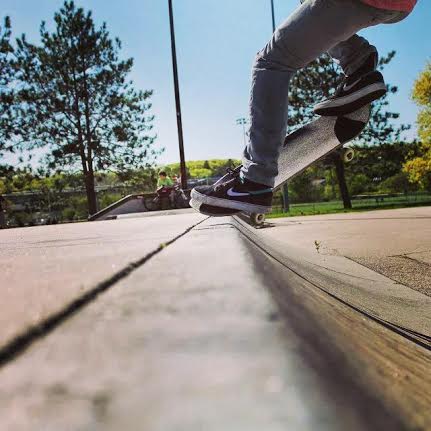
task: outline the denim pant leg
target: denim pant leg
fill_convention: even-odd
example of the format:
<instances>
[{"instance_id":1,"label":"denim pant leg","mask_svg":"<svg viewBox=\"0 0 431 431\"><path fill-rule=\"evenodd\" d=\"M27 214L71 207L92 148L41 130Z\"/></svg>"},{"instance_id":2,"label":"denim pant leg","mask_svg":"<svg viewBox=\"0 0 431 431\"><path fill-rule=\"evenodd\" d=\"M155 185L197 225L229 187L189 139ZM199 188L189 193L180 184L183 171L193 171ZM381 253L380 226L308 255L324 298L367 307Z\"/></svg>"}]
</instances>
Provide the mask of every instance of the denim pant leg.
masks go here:
<instances>
[{"instance_id":1,"label":"denim pant leg","mask_svg":"<svg viewBox=\"0 0 431 431\"><path fill-rule=\"evenodd\" d=\"M361 66L371 53L377 53L377 49L364 38L357 35L355 35L345 41L341 42L329 50L328 52L335 61L340 65L343 70L345 75L349 75L353 73ZM411 13L396 11L380 11L380 15L376 20L376 24L378 23L391 24L399 22L407 17Z\"/></svg>"},{"instance_id":2,"label":"denim pant leg","mask_svg":"<svg viewBox=\"0 0 431 431\"><path fill-rule=\"evenodd\" d=\"M305 66L310 62L337 45L339 49L333 54L343 61L344 55L339 44L352 38L359 30L385 21L385 11L370 7L356 0L307 0L277 29L267 46L257 55L252 72L252 83L250 101L250 121L249 142L244 151L242 173L247 179L272 187L278 172L278 156L286 133L287 121L289 81L296 70Z\"/></svg>"},{"instance_id":3,"label":"denim pant leg","mask_svg":"<svg viewBox=\"0 0 431 431\"><path fill-rule=\"evenodd\" d=\"M377 53L377 49L364 38L357 35L354 35L346 41L341 42L329 50L328 52L333 59L340 65L343 70L345 75L350 75L358 69L372 53Z\"/></svg>"}]
</instances>

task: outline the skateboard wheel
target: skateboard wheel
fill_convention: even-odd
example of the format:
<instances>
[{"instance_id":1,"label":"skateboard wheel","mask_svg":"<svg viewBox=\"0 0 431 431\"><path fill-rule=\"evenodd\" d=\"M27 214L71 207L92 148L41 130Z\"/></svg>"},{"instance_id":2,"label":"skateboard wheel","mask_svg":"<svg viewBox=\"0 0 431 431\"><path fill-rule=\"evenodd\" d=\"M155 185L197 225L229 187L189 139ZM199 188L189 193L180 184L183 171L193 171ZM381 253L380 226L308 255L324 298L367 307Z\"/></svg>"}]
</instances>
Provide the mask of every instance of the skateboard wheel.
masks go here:
<instances>
[{"instance_id":1,"label":"skateboard wheel","mask_svg":"<svg viewBox=\"0 0 431 431\"><path fill-rule=\"evenodd\" d=\"M355 151L351 148L345 148L343 152L343 158L346 163L348 163L352 161L354 159L355 155Z\"/></svg>"},{"instance_id":2,"label":"skateboard wheel","mask_svg":"<svg viewBox=\"0 0 431 431\"><path fill-rule=\"evenodd\" d=\"M251 223L256 226L261 226L264 224L265 220L265 214L253 213L249 215L251 216L250 217Z\"/></svg>"}]
</instances>

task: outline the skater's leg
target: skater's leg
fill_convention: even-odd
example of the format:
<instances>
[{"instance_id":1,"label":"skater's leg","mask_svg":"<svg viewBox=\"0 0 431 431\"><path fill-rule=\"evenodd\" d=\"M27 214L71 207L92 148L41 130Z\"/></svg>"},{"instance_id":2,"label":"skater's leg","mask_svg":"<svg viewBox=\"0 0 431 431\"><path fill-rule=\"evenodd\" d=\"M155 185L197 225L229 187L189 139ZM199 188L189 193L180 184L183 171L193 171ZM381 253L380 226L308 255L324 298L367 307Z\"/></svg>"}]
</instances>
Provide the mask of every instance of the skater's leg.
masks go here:
<instances>
[{"instance_id":1,"label":"skater's leg","mask_svg":"<svg viewBox=\"0 0 431 431\"><path fill-rule=\"evenodd\" d=\"M334 60L340 65L343 70L344 74L348 76L353 74L368 60L370 56L377 55L377 51L376 47L370 44L366 39L355 34L348 39L339 43L330 49L329 53ZM411 13L396 11L386 11L382 10L375 24L391 24L396 23L406 18Z\"/></svg>"},{"instance_id":2,"label":"skater's leg","mask_svg":"<svg viewBox=\"0 0 431 431\"><path fill-rule=\"evenodd\" d=\"M378 55L376 47L372 45L364 38L357 35L355 35L345 41L341 42L329 50L329 53L336 63L340 65L345 75L347 76L351 75L365 63L369 58L374 56L377 60Z\"/></svg>"},{"instance_id":3,"label":"skater's leg","mask_svg":"<svg viewBox=\"0 0 431 431\"><path fill-rule=\"evenodd\" d=\"M296 70L304 66L340 43L349 39L361 29L384 21L385 11L370 7L356 0L307 0L279 27L266 47L257 55L252 74L252 85L250 101L250 116L251 122L249 143L244 151L243 166L231 172L213 186L198 186L192 192L193 203L225 208L232 210L261 213L270 211L272 200L272 190L278 171L278 158L280 149L286 133L287 119L289 81Z\"/></svg>"},{"instance_id":4,"label":"skater's leg","mask_svg":"<svg viewBox=\"0 0 431 431\"><path fill-rule=\"evenodd\" d=\"M319 103L314 107L314 111L320 115L344 115L354 111L366 105L383 96L387 91L383 76L381 73L376 70L378 65L378 56L377 49L364 38L357 35L354 35L347 40L341 42L330 49L329 53L332 57L342 68L345 76L337 90L333 96ZM405 18L409 13L396 11L381 11L378 22L383 23L392 23L397 22Z\"/></svg>"},{"instance_id":5,"label":"skater's leg","mask_svg":"<svg viewBox=\"0 0 431 431\"><path fill-rule=\"evenodd\" d=\"M254 182L272 186L278 173L277 165L279 152L286 133L287 119L289 81L293 73L332 48L349 39L361 29L380 23L388 19L388 12L367 6L356 0L307 0L279 27L266 47L257 55L252 74L252 85L250 101L250 118L251 122L249 143L244 152L242 173L244 177Z\"/></svg>"},{"instance_id":6,"label":"skater's leg","mask_svg":"<svg viewBox=\"0 0 431 431\"><path fill-rule=\"evenodd\" d=\"M377 69L378 61L378 54L376 48L368 43L365 38L354 35L346 41L341 42L329 50L329 53L336 62L340 65L344 72L343 79L333 95L315 105L313 109L315 113L325 116L336 116L345 115L357 110L370 103L382 97L387 91L383 76Z\"/></svg>"}]
</instances>

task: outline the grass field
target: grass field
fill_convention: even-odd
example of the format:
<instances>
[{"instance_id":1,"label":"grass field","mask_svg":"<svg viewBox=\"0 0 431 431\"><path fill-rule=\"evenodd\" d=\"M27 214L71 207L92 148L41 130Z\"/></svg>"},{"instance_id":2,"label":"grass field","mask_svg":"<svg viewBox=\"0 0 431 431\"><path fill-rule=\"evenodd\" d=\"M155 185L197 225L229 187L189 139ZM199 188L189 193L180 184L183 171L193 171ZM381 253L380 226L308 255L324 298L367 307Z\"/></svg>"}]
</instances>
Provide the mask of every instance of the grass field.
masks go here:
<instances>
[{"instance_id":1,"label":"grass field","mask_svg":"<svg viewBox=\"0 0 431 431\"><path fill-rule=\"evenodd\" d=\"M353 210L344 210L342 201L337 201L297 204L290 204L290 212L283 212L281 206L274 206L272 214L268 214L268 218L288 217L299 216L324 214L343 213L359 211L365 211L381 209L392 209L419 206L424 206L431 205L431 194L413 194L391 197L385 197L381 199L372 198L352 200Z\"/></svg>"}]
</instances>

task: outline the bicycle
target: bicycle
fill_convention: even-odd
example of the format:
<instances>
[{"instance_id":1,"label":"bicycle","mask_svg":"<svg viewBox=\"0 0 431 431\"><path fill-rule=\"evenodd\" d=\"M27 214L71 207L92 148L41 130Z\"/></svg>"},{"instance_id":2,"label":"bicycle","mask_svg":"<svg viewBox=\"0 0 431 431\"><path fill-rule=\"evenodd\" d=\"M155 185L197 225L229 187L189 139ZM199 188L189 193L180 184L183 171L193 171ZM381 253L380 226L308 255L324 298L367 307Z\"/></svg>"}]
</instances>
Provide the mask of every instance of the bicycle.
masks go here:
<instances>
[{"instance_id":1,"label":"bicycle","mask_svg":"<svg viewBox=\"0 0 431 431\"><path fill-rule=\"evenodd\" d=\"M185 191L181 189L180 185L176 185L173 187L164 187L160 188L157 192L157 196L153 197L144 197L143 200L144 207L149 211L156 211L172 209L181 209L190 207L189 203L190 199Z\"/></svg>"}]
</instances>

